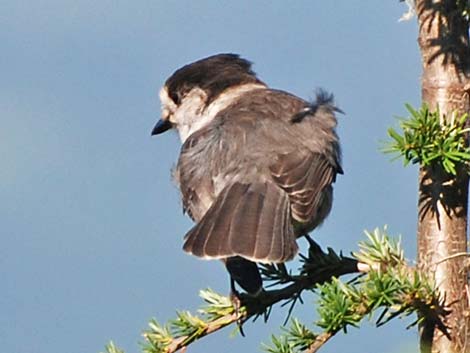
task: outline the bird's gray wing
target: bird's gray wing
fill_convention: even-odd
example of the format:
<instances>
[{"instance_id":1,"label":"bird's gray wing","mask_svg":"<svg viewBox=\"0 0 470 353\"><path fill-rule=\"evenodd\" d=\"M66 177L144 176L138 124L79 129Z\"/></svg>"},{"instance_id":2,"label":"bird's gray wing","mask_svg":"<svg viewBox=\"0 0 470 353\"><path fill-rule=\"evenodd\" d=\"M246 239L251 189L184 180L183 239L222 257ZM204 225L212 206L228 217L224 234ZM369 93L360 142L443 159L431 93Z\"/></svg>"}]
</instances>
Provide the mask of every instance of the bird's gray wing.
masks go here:
<instances>
[{"instance_id":1,"label":"bird's gray wing","mask_svg":"<svg viewBox=\"0 0 470 353\"><path fill-rule=\"evenodd\" d=\"M273 131L283 148L279 149L277 155L269 166L273 178L280 187L288 193L293 219L304 225L298 229L304 232L312 230L324 220L330 211L332 203L332 184L335 180L337 174L342 174L341 163L341 155L338 137L335 132L336 122L335 112L342 112L334 105L333 96L323 91L318 91L316 101L309 103L302 101L302 107L295 112L291 117L284 120L284 127ZM280 91L276 96L288 102L294 98Z\"/></svg>"},{"instance_id":2,"label":"bird's gray wing","mask_svg":"<svg viewBox=\"0 0 470 353\"><path fill-rule=\"evenodd\" d=\"M321 153L307 153L301 150L297 150L289 153L278 155L277 160L269 167L273 178L280 187L288 194L293 218L300 223L309 224L308 228L312 229L322 222L331 209L331 185L335 180L338 169L335 165L332 165L329 159Z\"/></svg>"}]
</instances>

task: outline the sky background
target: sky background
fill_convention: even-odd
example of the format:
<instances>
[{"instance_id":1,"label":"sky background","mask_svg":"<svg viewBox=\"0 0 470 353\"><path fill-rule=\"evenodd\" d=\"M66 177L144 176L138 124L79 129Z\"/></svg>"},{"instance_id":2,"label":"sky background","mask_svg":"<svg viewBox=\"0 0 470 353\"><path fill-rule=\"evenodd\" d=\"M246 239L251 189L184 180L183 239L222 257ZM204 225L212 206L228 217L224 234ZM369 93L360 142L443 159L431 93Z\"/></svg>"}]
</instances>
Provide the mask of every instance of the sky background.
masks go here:
<instances>
[{"instance_id":1,"label":"sky background","mask_svg":"<svg viewBox=\"0 0 470 353\"><path fill-rule=\"evenodd\" d=\"M236 52L254 62L254 69L267 84L312 99L315 88L322 87L334 93L339 107L347 113L339 116L338 132L342 141L345 174L337 178L334 207L327 222L312 235L321 244L349 254L364 237L363 230L388 224L391 234L402 234L407 257L415 259L417 167L405 168L379 152L380 141L386 138L386 127L397 124L395 117L405 115L404 102L419 105L421 69L415 21L397 22L407 8L396 0L298 1L210 1L198 0L162 1L24 1L3 0L0 4L0 306L0 346L5 353L98 353L111 338L128 353L139 351L140 334L152 316L163 322L173 317L176 309L196 310L201 303L197 290L208 287L228 294L228 277L219 261L201 261L182 252L182 239L192 223L182 214L178 191L169 177L181 145L175 132L151 138L150 132L159 115L158 90L169 75L183 64L220 52ZM360 330L352 328L347 335L339 334L321 352L409 352L417 350L417 330L404 330L411 318L377 329L366 321ZM268 342L271 333L278 333L287 311L277 306L268 324L260 322L245 325L246 337L229 338L230 328L206 338L190 347L190 353L260 351L260 341ZM308 324L316 320L315 297L305 296L305 305L297 307L295 314Z\"/></svg>"}]
</instances>

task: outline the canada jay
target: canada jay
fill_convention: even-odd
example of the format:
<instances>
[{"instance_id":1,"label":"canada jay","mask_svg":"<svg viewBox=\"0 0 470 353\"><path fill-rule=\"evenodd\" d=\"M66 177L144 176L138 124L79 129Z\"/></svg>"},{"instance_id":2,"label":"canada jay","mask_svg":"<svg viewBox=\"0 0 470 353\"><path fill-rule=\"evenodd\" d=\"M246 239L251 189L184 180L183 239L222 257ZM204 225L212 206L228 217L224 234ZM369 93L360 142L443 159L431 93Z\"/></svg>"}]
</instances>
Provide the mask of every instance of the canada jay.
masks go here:
<instances>
[{"instance_id":1,"label":"canada jay","mask_svg":"<svg viewBox=\"0 0 470 353\"><path fill-rule=\"evenodd\" d=\"M251 69L251 63L234 54L219 54L189 64L176 71L166 82L160 92L162 115L151 134L156 135L172 128L177 128L183 144L174 175L181 191L184 211L197 223L184 237L184 251L205 259L222 259L231 277L232 291L235 283L254 296L262 290L262 282L256 263L283 263L293 258L298 250L296 239L320 225L329 213L332 205L332 186L337 174L341 174L339 141L335 131L336 123L335 112L339 111L334 104L332 96L320 90L314 102L309 102L283 91L268 88Z\"/></svg>"}]
</instances>

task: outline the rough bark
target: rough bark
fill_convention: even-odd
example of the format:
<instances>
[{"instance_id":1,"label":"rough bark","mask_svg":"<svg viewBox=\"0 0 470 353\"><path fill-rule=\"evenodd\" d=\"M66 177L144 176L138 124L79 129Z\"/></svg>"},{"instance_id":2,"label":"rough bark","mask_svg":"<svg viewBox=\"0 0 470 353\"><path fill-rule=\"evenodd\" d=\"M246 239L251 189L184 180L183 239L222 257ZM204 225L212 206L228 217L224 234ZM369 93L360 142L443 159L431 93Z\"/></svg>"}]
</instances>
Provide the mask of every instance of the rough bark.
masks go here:
<instances>
[{"instance_id":1,"label":"rough bark","mask_svg":"<svg viewBox=\"0 0 470 353\"><path fill-rule=\"evenodd\" d=\"M436 283L451 312L446 318L445 323L450 328L450 340L438 330L432 322L426 321L421 325L421 352L455 353L470 352L470 331L469 308L467 293L467 273L465 256L451 256L467 252L468 174L461 166L456 177L449 176L440 167L421 167L419 178L418 261L418 266L425 271L434 275ZM470 111L469 88L470 57L468 31L468 25L461 14L455 0L416 0L419 28L418 40L421 51L423 68L422 81L422 100L433 109L439 107L443 119L448 119L455 110L461 113Z\"/></svg>"}]
</instances>

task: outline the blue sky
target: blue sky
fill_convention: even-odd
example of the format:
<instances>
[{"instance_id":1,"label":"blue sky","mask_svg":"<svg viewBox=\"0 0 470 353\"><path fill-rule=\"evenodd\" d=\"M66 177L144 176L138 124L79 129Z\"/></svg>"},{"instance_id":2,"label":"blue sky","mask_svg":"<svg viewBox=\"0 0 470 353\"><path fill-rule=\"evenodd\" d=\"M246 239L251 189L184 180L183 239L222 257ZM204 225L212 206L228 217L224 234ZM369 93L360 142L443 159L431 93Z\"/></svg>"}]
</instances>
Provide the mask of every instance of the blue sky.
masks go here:
<instances>
[{"instance_id":1,"label":"blue sky","mask_svg":"<svg viewBox=\"0 0 470 353\"><path fill-rule=\"evenodd\" d=\"M1 222L0 273L0 345L5 353L99 352L111 338L128 353L139 351L140 334L152 316L163 322L174 316L175 309L196 309L200 304L198 289L209 287L226 294L228 290L228 278L220 262L203 262L182 252L182 237L192 224L182 213L178 192L169 176L179 152L179 138L173 133L151 138L150 132L159 115L158 90L167 77L181 65L218 52L236 52L254 62L254 69L267 84L310 99L318 86L333 92L346 115L339 117L339 133L343 148L345 174L336 180L334 208L327 222L312 235L321 245L348 252L356 250L364 230L388 224L391 234L402 234L408 259L415 259L417 168L405 168L379 152L380 140L385 139L387 127L396 123L394 116L405 114L404 103L420 104L420 68L416 23L396 21L407 8L397 1L356 0L346 1L162 1L3 1L0 5L0 126L0 218ZM399 321L378 330L366 322L362 330L352 329L347 335L339 334L322 352L400 352L418 347L416 330L404 331L407 321ZM246 325L247 338L229 338L230 330L225 330L191 346L191 352L223 352L260 351L260 341L267 342L283 322L286 310L277 308L268 325L260 322ZM306 324L316 320L314 297L306 297L306 304L297 308L296 313Z\"/></svg>"}]
</instances>

